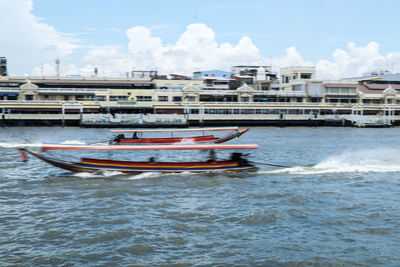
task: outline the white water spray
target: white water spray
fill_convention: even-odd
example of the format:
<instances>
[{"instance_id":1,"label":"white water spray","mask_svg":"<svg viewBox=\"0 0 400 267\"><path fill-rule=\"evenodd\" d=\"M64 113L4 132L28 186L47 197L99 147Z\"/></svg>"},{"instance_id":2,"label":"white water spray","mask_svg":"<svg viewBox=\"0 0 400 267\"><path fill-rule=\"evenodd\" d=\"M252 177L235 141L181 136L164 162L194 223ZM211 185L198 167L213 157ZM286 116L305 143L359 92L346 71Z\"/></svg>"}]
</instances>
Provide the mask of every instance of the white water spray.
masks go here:
<instances>
[{"instance_id":1,"label":"white water spray","mask_svg":"<svg viewBox=\"0 0 400 267\"><path fill-rule=\"evenodd\" d=\"M358 172L362 173L369 172L400 172L400 150L396 149L375 149L373 150L346 151L338 155L333 155L312 166L308 167L296 166L296 167L280 169L271 171L261 171L261 173L276 173L299 174L311 174L334 173L343 173Z\"/></svg>"}]
</instances>

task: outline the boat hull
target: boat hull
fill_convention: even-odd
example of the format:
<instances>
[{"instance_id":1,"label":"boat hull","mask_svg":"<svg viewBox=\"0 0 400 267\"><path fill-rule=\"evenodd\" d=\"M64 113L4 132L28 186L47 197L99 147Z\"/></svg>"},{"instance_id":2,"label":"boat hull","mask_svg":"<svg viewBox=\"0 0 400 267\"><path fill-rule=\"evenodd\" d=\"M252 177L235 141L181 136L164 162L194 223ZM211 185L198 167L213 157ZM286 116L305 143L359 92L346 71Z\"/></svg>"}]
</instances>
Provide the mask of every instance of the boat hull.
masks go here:
<instances>
[{"instance_id":1,"label":"boat hull","mask_svg":"<svg viewBox=\"0 0 400 267\"><path fill-rule=\"evenodd\" d=\"M116 145L133 144L165 144L188 143L213 143L217 144L226 142L231 140L235 138L238 138L249 130L248 128L237 131L237 132L221 137L215 137L214 135L200 136L188 137L154 138L117 138L111 141L110 140L110 144Z\"/></svg>"},{"instance_id":2,"label":"boat hull","mask_svg":"<svg viewBox=\"0 0 400 267\"><path fill-rule=\"evenodd\" d=\"M88 172L111 171L116 171L124 173L138 174L148 172L176 173L187 172L199 173L216 172L222 172L226 171L233 172L253 172L259 169L245 160L233 161L234 160L217 161L193 162L151 162L121 161L100 159L82 158L80 162L69 162L45 156L38 152L23 148L20 148L20 152L26 152L56 167L70 171L77 172Z\"/></svg>"}]
</instances>

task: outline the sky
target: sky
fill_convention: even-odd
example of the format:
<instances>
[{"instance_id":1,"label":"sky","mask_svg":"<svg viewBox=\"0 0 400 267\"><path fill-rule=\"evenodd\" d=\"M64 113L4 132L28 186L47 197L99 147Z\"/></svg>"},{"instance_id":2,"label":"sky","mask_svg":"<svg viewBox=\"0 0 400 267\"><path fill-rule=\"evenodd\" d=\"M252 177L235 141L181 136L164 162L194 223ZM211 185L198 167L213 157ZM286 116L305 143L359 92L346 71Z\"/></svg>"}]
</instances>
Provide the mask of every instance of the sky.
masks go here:
<instances>
[{"instance_id":1,"label":"sky","mask_svg":"<svg viewBox=\"0 0 400 267\"><path fill-rule=\"evenodd\" d=\"M197 1L159 0L147 1L125 0L0 0L0 56L7 57L8 75L56 75L56 58L60 60L60 76L74 75L93 76L96 67L100 76L117 77L126 77L126 73L135 70L156 70L162 74L179 74L190 75L194 72L217 69L227 71L234 65L271 65L273 70L279 73L279 68L300 65L315 66L318 79L335 79L358 76L371 71L388 70L394 73L400 72L400 23L397 19L400 1L394 0L254 0L248 1L228 0L207 0Z\"/></svg>"}]
</instances>

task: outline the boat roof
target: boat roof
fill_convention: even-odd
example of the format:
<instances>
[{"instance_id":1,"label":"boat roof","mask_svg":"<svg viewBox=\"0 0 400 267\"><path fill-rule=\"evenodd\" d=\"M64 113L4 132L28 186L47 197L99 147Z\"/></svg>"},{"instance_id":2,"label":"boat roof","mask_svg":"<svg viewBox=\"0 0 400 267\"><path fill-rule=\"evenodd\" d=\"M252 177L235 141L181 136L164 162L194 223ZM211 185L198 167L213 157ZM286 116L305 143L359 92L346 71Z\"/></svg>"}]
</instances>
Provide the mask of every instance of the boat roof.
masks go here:
<instances>
[{"instance_id":1,"label":"boat roof","mask_svg":"<svg viewBox=\"0 0 400 267\"><path fill-rule=\"evenodd\" d=\"M41 148L44 150L186 150L223 149L254 149L258 148L258 144L190 144L168 145L93 145L71 144L43 144Z\"/></svg>"},{"instance_id":2,"label":"boat roof","mask_svg":"<svg viewBox=\"0 0 400 267\"><path fill-rule=\"evenodd\" d=\"M238 127L206 127L202 128L183 128L155 129L113 129L109 131L116 133L117 132L121 133L136 132L182 132L201 131L219 131L238 130Z\"/></svg>"}]
</instances>

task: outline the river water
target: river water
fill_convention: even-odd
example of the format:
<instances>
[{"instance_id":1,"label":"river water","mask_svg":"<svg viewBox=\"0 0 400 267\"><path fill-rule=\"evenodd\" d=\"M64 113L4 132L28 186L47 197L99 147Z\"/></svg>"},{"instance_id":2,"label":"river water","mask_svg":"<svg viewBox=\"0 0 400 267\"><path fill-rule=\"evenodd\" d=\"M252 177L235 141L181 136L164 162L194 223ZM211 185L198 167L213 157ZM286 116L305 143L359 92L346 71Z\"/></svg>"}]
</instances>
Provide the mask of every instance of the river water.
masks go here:
<instances>
[{"instance_id":1,"label":"river water","mask_svg":"<svg viewBox=\"0 0 400 267\"><path fill-rule=\"evenodd\" d=\"M333 128L254 128L233 143L257 143L261 148L250 152L249 159L258 162L282 164L290 167L280 168L260 165L260 170L255 174L230 175L225 173L213 174L166 174L152 173L137 175L129 175L118 173L78 174L59 169L31 157L27 163L20 162L16 148L22 145L35 147L44 142L87 143L109 139L111 135L107 129L53 128L16 128L0 128L0 266L7 266L203 266L330 266L357 265L366 266L377 265L400 266L400 128L380 129ZM197 151L166 151L154 154L159 159L183 160L194 157L206 158L208 154ZM138 159L148 157L150 152L89 152L99 157L130 158ZM54 151L56 155L65 159L79 159L82 153ZM221 152L216 156L224 158L227 152Z\"/></svg>"}]
</instances>

